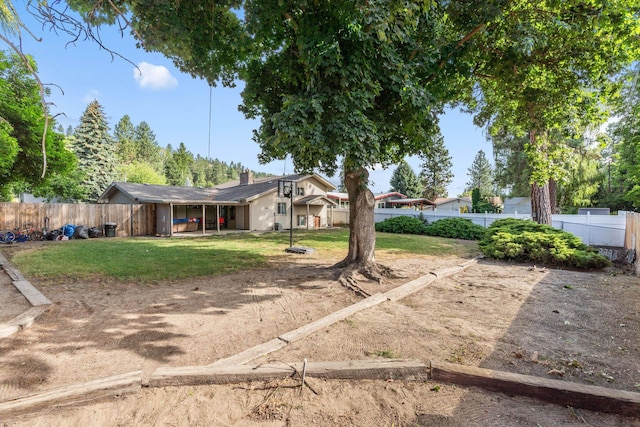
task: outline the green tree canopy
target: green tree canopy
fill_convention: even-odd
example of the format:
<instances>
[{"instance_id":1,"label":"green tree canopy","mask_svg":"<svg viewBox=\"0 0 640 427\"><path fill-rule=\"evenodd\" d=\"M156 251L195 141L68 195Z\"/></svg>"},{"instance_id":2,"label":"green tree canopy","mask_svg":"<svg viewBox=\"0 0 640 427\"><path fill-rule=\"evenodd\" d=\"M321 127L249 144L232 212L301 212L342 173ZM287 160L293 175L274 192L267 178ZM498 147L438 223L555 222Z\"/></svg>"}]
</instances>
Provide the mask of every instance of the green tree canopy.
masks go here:
<instances>
[{"instance_id":1,"label":"green tree canopy","mask_svg":"<svg viewBox=\"0 0 640 427\"><path fill-rule=\"evenodd\" d=\"M55 183L73 176L76 163L75 155L65 148L63 136L51 129L47 132L44 146L48 155L48 174L42 177L43 159L42 155L44 127L44 118L48 111L43 110L40 100L40 88L31 71L37 69L35 62L30 57L24 57L31 63L28 68L24 63L24 58L0 51L0 199L8 200L18 191L24 191L47 197L54 191Z\"/></svg>"},{"instance_id":2,"label":"green tree canopy","mask_svg":"<svg viewBox=\"0 0 640 427\"><path fill-rule=\"evenodd\" d=\"M469 104L477 110L476 123L489 126L490 134L507 133L516 137L527 136L528 141L525 147L531 178L532 213L536 221L551 224L551 198L549 192L549 180L558 178L560 168L558 160L565 154L564 138L557 138L557 133L562 133L568 137L578 137L590 126L601 122L606 118L603 101L610 99L616 88L613 77L638 57L639 45L638 41L640 4L635 0L593 1L571 0L536 2L516 0L505 3L503 12L498 18L487 22L484 30L470 42L474 58L473 74L478 77L478 86L473 99Z\"/></svg>"},{"instance_id":3,"label":"green tree canopy","mask_svg":"<svg viewBox=\"0 0 640 427\"><path fill-rule=\"evenodd\" d=\"M422 197L423 189L422 185L416 174L409 164L404 160L402 160L394 171L390 180L390 192L398 192L403 194L410 198L418 198Z\"/></svg>"},{"instance_id":4,"label":"green tree canopy","mask_svg":"<svg viewBox=\"0 0 640 427\"><path fill-rule=\"evenodd\" d=\"M420 177L424 189L422 197L432 201L440 197L448 197L447 187L452 182L454 175L451 170L452 166L451 156L444 143L444 139L441 135L437 135L434 140L431 149L427 152L420 155L422 161Z\"/></svg>"},{"instance_id":5,"label":"green tree canopy","mask_svg":"<svg viewBox=\"0 0 640 427\"><path fill-rule=\"evenodd\" d=\"M602 199L615 209L627 209L640 210L640 67L625 75L625 87L620 101L616 107L616 112L620 120L609 127L608 134L610 138L605 175L607 181L605 186L607 190L603 192Z\"/></svg>"}]
</instances>

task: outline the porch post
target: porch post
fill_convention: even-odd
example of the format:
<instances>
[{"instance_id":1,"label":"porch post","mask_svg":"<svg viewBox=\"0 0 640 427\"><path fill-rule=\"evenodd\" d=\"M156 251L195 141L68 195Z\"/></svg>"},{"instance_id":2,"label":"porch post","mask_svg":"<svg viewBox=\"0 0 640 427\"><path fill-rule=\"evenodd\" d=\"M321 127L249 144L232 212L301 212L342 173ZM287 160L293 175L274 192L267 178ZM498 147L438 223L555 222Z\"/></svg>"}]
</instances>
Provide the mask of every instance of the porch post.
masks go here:
<instances>
[{"instance_id":1,"label":"porch post","mask_svg":"<svg viewBox=\"0 0 640 427\"><path fill-rule=\"evenodd\" d=\"M202 206L202 218L201 216L202 233L204 236L206 229L205 231L206 225L206 206L204 203Z\"/></svg>"},{"instance_id":2,"label":"porch post","mask_svg":"<svg viewBox=\"0 0 640 427\"><path fill-rule=\"evenodd\" d=\"M307 215L306 222L306 229L309 230L309 218L310 214L309 205L308 203L306 206Z\"/></svg>"},{"instance_id":3,"label":"porch post","mask_svg":"<svg viewBox=\"0 0 640 427\"><path fill-rule=\"evenodd\" d=\"M220 232L220 205L216 205L216 221L218 235Z\"/></svg>"},{"instance_id":4,"label":"porch post","mask_svg":"<svg viewBox=\"0 0 640 427\"><path fill-rule=\"evenodd\" d=\"M173 237L173 203L169 203L170 209L169 223L170 227L170 231L169 236L172 237Z\"/></svg>"}]
</instances>

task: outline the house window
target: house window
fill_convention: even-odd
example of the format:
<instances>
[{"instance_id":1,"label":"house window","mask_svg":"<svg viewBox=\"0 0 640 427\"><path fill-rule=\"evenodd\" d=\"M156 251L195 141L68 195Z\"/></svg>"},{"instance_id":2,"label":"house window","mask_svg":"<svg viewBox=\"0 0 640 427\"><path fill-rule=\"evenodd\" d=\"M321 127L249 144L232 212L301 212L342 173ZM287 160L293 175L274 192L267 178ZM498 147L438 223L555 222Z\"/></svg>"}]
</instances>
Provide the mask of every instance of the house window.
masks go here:
<instances>
[{"instance_id":1,"label":"house window","mask_svg":"<svg viewBox=\"0 0 640 427\"><path fill-rule=\"evenodd\" d=\"M297 190L297 195L300 196L304 196L304 188L300 187L298 187Z\"/></svg>"},{"instance_id":2,"label":"house window","mask_svg":"<svg viewBox=\"0 0 640 427\"><path fill-rule=\"evenodd\" d=\"M307 218L306 215L298 215L297 218L297 225L300 226L306 226L306 222Z\"/></svg>"},{"instance_id":3,"label":"house window","mask_svg":"<svg viewBox=\"0 0 640 427\"><path fill-rule=\"evenodd\" d=\"M280 215L285 215L286 213L286 203L278 203L277 206L277 213Z\"/></svg>"},{"instance_id":4,"label":"house window","mask_svg":"<svg viewBox=\"0 0 640 427\"><path fill-rule=\"evenodd\" d=\"M236 211L236 207L235 206L231 206L229 209L229 219L231 220L235 220Z\"/></svg>"}]
</instances>

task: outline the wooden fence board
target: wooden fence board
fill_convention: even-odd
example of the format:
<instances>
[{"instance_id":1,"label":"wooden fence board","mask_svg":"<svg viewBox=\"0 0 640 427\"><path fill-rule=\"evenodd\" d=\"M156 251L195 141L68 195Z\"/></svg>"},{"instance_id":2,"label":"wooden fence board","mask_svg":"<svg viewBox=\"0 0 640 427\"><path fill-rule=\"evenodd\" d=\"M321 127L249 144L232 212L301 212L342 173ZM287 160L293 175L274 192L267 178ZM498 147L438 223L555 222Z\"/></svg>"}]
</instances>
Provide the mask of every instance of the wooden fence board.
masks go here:
<instances>
[{"instance_id":1,"label":"wooden fence board","mask_svg":"<svg viewBox=\"0 0 640 427\"><path fill-rule=\"evenodd\" d=\"M636 258L634 267L635 275L640 275L640 264L639 260L640 248L640 213L631 212L627 212L626 217L626 226L625 233L624 248L628 250L630 249L635 250Z\"/></svg>"},{"instance_id":2,"label":"wooden fence board","mask_svg":"<svg viewBox=\"0 0 640 427\"><path fill-rule=\"evenodd\" d=\"M104 229L104 224L109 221L117 224L116 233L117 237L132 236L155 235L155 209L153 205L141 204L134 205L124 204L80 204L58 203L0 203L0 229L14 230L31 223L34 228L40 230L45 226L45 218L49 218L49 226L50 230L59 228L66 224L83 225Z\"/></svg>"}]
</instances>

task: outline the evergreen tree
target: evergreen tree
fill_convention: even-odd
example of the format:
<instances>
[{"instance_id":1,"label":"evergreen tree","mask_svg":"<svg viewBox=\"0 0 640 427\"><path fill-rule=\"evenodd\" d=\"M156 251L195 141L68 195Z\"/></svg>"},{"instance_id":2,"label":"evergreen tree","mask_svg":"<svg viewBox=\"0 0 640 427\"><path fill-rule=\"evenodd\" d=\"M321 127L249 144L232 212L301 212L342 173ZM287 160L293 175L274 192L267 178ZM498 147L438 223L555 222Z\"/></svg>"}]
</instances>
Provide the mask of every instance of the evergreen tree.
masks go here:
<instances>
[{"instance_id":1,"label":"evergreen tree","mask_svg":"<svg viewBox=\"0 0 640 427\"><path fill-rule=\"evenodd\" d=\"M75 128L75 139L73 147L79 162L79 168L84 174L85 178L81 185L84 189L85 194L84 201L95 201L111 183L116 178L116 158L115 154L116 148L113 139L109 134L108 124L102 107L97 100L93 100L87 107L80 120L80 124Z\"/></svg>"},{"instance_id":2,"label":"evergreen tree","mask_svg":"<svg viewBox=\"0 0 640 427\"><path fill-rule=\"evenodd\" d=\"M193 155L187 150L184 143L180 143L178 150L172 150L170 145L167 146L167 150L171 153L167 159L164 168L165 176L169 184L172 185L184 186L188 182L192 183L193 181L191 174L190 168L194 161Z\"/></svg>"},{"instance_id":3,"label":"evergreen tree","mask_svg":"<svg viewBox=\"0 0 640 427\"><path fill-rule=\"evenodd\" d=\"M423 188L421 183L417 176L406 160L402 160L394 171L390 181L391 188L390 189L391 192L398 192L403 194L410 198L418 198L422 197Z\"/></svg>"},{"instance_id":4,"label":"evergreen tree","mask_svg":"<svg viewBox=\"0 0 640 427\"><path fill-rule=\"evenodd\" d=\"M480 150L477 154L472 164L468 170L469 181L467 183L467 191L471 191L476 188L478 188L483 196L487 196L494 195L495 191L494 192L493 170L491 165L485 155L484 151Z\"/></svg>"},{"instance_id":5,"label":"evergreen tree","mask_svg":"<svg viewBox=\"0 0 640 427\"><path fill-rule=\"evenodd\" d=\"M609 163L606 167L607 185L604 199L617 209L640 210L640 67L628 75L620 104L616 112L620 119L617 123L611 126L608 132L612 142L609 158Z\"/></svg>"},{"instance_id":6,"label":"evergreen tree","mask_svg":"<svg viewBox=\"0 0 640 427\"><path fill-rule=\"evenodd\" d=\"M208 171L208 181L213 185L217 185L226 182L226 165L218 159L214 159L211 163L212 167Z\"/></svg>"},{"instance_id":7,"label":"evergreen tree","mask_svg":"<svg viewBox=\"0 0 640 427\"><path fill-rule=\"evenodd\" d=\"M137 146L136 155L136 160L143 162L147 162L159 170L161 169L161 150L156 140L155 135L148 124L143 120L139 125L135 127L135 142Z\"/></svg>"},{"instance_id":8,"label":"evergreen tree","mask_svg":"<svg viewBox=\"0 0 640 427\"><path fill-rule=\"evenodd\" d=\"M452 165L451 157L447 148L445 147L443 137L440 135L434 139L432 149L427 153L425 153L420 156L423 162L421 166L420 178L424 189L422 197L432 201L439 197L448 197L447 187L453 180L454 175L451 171Z\"/></svg>"},{"instance_id":9,"label":"evergreen tree","mask_svg":"<svg viewBox=\"0 0 640 427\"><path fill-rule=\"evenodd\" d=\"M124 115L116 125L114 129L114 136L116 144L116 152L120 164L124 165L128 165L139 159L138 156L138 145L136 142L136 136L135 129L128 115Z\"/></svg>"}]
</instances>

